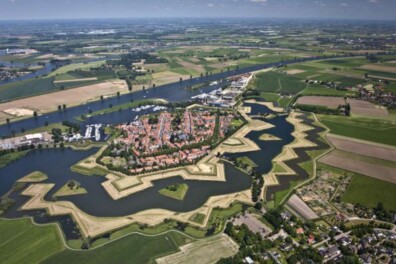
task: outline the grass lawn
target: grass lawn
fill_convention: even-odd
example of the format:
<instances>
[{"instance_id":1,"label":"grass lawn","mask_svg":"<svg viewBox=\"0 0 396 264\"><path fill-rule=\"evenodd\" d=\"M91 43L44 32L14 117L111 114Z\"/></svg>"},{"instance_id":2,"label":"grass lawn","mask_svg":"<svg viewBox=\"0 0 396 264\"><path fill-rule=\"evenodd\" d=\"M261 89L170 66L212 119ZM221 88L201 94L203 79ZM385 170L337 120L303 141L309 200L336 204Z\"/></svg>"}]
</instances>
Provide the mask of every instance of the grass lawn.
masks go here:
<instances>
[{"instance_id":1,"label":"grass lawn","mask_svg":"<svg viewBox=\"0 0 396 264\"><path fill-rule=\"evenodd\" d=\"M194 222L202 224L205 219L205 215L200 213L197 213L193 215L190 219L190 220Z\"/></svg>"},{"instance_id":2,"label":"grass lawn","mask_svg":"<svg viewBox=\"0 0 396 264\"><path fill-rule=\"evenodd\" d=\"M339 116L318 115L320 121L324 124L329 128L331 133L343 136L385 144L396 146L396 125L394 125L388 121L381 120L377 119L359 118L355 118Z\"/></svg>"},{"instance_id":3,"label":"grass lawn","mask_svg":"<svg viewBox=\"0 0 396 264\"><path fill-rule=\"evenodd\" d=\"M23 81L19 81L3 85L0 86L0 102L4 101L13 100L20 98L28 97L45 93L51 92L58 89L53 84L54 78L43 78L39 79L31 79Z\"/></svg>"},{"instance_id":4,"label":"grass lawn","mask_svg":"<svg viewBox=\"0 0 396 264\"><path fill-rule=\"evenodd\" d=\"M30 219L4 220L0 220L0 262L3 264L36 263L41 263L46 259L63 250L63 246L58 229L55 225L45 226L36 226L32 224Z\"/></svg>"},{"instance_id":5,"label":"grass lawn","mask_svg":"<svg viewBox=\"0 0 396 264\"><path fill-rule=\"evenodd\" d=\"M278 101L280 98L279 94L274 93L262 92L261 94L260 92L260 97L264 98L266 101L271 102L278 102Z\"/></svg>"},{"instance_id":6,"label":"grass lawn","mask_svg":"<svg viewBox=\"0 0 396 264\"><path fill-rule=\"evenodd\" d=\"M307 89L303 91L302 95L309 96L325 96L323 95L330 96L338 96L343 97L348 95L349 96L353 96L357 93L352 91L346 90L338 90L331 88L326 88L325 86L317 85L310 85Z\"/></svg>"},{"instance_id":7,"label":"grass lawn","mask_svg":"<svg viewBox=\"0 0 396 264\"><path fill-rule=\"evenodd\" d=\"M259 138L259 140L266 141L268 141L281 140L281 139L271 134L266 133L262 134Z\"/></svg>"},{"instance_id":8,"label":"grass lawn","mask_svg":"<svg viewBox=\"0 0 396 264\"><path fill-rule=\"evenodd\" d=\"M105 63L104 59L103 61L98 61L86 63L75 63L64 66L59 68L48 75L50 77L62 74L67 73L71 71L87 69L98 67Z\"/></svg>"},{"instance_id":9,"label":"grass lawn","mask_svg":"<svg viewBox=\"0 0 396 264\"><path fill-rule=\"evenodd\" d=\"M88 251L77 251L65 250L49 258L42 263L55 263L59 264L64 263L93 263L97 264L104 263L130 263L134 264L151 263L155 263L155 259L159 257L175 253L179 251L179 247L185 243L186 237L181 234L175 232L171 232L166 234L152 237L149 237L135 234L127 236L104 246Z\"/></svg>"},{"instance_id":10,"label":"grass lawn","mask_svg":"<svg viewBox=\"0 0 396 264\"><path fill-rule=\"evenodd\" d=\"M35 171L31 173L18 180L18 182L40 182L48 179L48 176L45 174L39 171Z\"/></svg>"},{"instance_id":11,"label":"grass lawn","mask_svg":"<svg viewBox=\"0 0 396 264\"><path fill-rule=\"evenodd\" d=\"M382 202L385 208L392 210L396 210L396 199L393 197L396 192L396 185L388 182L383 181L369 177L356 174L352 176L352 179L343 197L342 196L342 201L354 204L359 203L365 206L370 207L376 207L379 202Z\"/></svg>"},{"instance_id":12,"label":"grass lawn","mask_svg":"<svg viewBox=\"0 0 396 264\"><path fill-rule=\"evenodd\" d=\"M238 157L237 160L238 162L243 163L252 168L258 167L258 165L249 158L246 156L242 156L244 157Z\"/></svg>"},{"instance_id":13,"label":"grass lawn","mask_svg":"<svg viewBox=\"0 0 396 264\"><path fill-rule=\"evenodd\" d=\"M272 71L267 73L258 74L255 80L256 84L256 88L261 92L285 93L297 93L305 89L306 85L305 80L292 76L282 73Z\"/></svg>"},{"instance_id":14,"label":"grass lawn","mask_svg":"<svg viewBox=\"0 0 396 264\"><path fill-rule=\"evenodd\" d=\"M183 200L189 188L187 184L176 184L167 187L160 190L159 191L160 194L171 198L179 200Z\"/></svg>"},{"instance_id":15,"label":"grass lawn","mask_svg":"<svg viewBox=\"0 0 396 264\"><path fill-rule=\"evenodd\" d=\"M0 156L0 168L2 168L9 164L10 163L24 156L27 152L28 151L17 151L19 152L14 152L10 153Z\"/></svg>"},{"instance_id":16,"label":"grass lawn","mask_svg":"<svg viewBox=\"0 0 396 264\"><path fill-rule=\"evenodd\" d=\"M27 130L23 133L18 133L16 136L28 135L29 134L41 133L46 132L51 133L53 128L58 129L59 129L63 132L67 132L69 129L68 127L63 125L60 123L54 123L52 124L47 125L49 126L44 126L29 130Z\"/></svg>"},{"instance_id":17,"label":"grass lawn","mask_svg":"<svg viewBox=\"0 0 396 264\"><path fill-rule=\"evenodd\" d=\"M69 187L67 183L59 189L53 196L55 197L68 196L85 194L87 193L86 189L80 186L76 185L75 187L71 188Z\"/></svg>"}]
</instances>

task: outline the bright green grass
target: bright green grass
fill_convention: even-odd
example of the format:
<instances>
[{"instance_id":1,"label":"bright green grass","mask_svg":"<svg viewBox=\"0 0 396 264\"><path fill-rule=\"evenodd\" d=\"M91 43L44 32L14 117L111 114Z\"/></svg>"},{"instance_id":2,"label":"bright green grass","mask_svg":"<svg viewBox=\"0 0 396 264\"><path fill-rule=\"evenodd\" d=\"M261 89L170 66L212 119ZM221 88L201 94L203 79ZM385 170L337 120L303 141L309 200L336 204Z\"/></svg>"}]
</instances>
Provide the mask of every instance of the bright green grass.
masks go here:
<instances>
[{"instance_id":1,"label":"bright green grass","mask_svg":"<svg viewBox=\"0 0 396 264\"><path fill-rule=\"evenodd\" d=\"M167 255L175 253L179 251L179 246L183 245L186 241L186 237L181 234L175 232L171 232L166 234L152 237L148 237L136 234L127 236L104 246L88 251L76 251L66 250L50 257L42 263L55 263L59 264L66 263L93 263L97 264L104 263L125 263L137 264L146 263L155 263L155 259Z\"/></svg>"},{"instance_id":2,"label":"bright green grass","mask_svg":"<svg viewBox=\"0 0 396 264\"><path fill-rule=\"evenodd\" d=\"M319 120L329 128L331 133L344 136L385 144L392 145L396 146L396 126L386 121L375 119L360 118L356 118L337 116L333 116L319 115Z\"/></svg>"},{"instance_id":3,"label":"bright green grass","mask_svg":"<svg viewBox=\"0 0 396 264\"><path fill-rule=\"evenodd\" d=\"M342 196L342 201L354 204L359 203L365 206L370 207L376 207L379 202L382 202L385 208L393 210L396 210L396 199L393 197L396 192L396 185L391 183L368 177L360 175L354 175L343 197Z\"/></svg>"},{"instance_id":4,"label":"bright green grass","mask_svg":"<svg viewBox=\"0 0 396 264\"><path fill-rule=\"evenodd\" d=\"M261 94L260 92L260 97L264 98L266 101L271 102L277 102L280 98L279 94L274 93L262 92Z\"/></svg>"},{"instance_id":5,"label":"bright green grass","mask_svg":"<svg viewBox=\"0 0 396 264\"><path fill-rule=\"evenodd\" d=\"M0 168L2 168L9 164L10 163L16 160L17 160L22 157L28 152L26 151L20 151L16 152L10 153L0 156Z\"/></svg>"},{"instance_id":6,"label":"bright green grass","mask_svg":"<svg viewBox=\"0 0 396 264\"><path fill-rule=\"evenodd\" d=\"M177 200L183 200L189 188L187 184L176 184L176 186L174 187L178 188L174 191L167 188L169 187L164 188L160 190L159 191L160 194Z\"/></svg>"},{"instance_id":7,"label":"bright green grass","mask_svg":"<svg viewBox=\"0 0 396 264\"><path fill-rule=\"evenodd\" d=\"M310 96L338 96L343 97L349 95L347 96L352 96L356 95L356 92L347 90L337 90L332 88L328 88L324 86L318 85L310 85L307 89L302 92L303 95Z\"/></svg>"},{"instance_id":8,"label":"bright green grass","mask_svg":"<svg viewBox=\"0 0 396 264\"><path fill-rule=\"evenodd\" d=\"M59 129L63 132L67 132L69 129L68 127L63 125L59 123L52 123L54 124L50 124L47 126L43 125L42 127L38 127L30 130L26 130L24 133L18 133L17 136L19 136L31 134L47 132L50 133L52 132L52 129Z\"/></svg>"},{"instance_id":9,"label":"bright green grass","mask_svg":"<svg viewBox=\"0 0 396 264\"><path fill-rule=\"evenodd\" d=\"M7 84L0 86L0 102L5 101L14 100L20 98L28 97L41 94L50 92L56 90L56 88L53 83L53 78L43 78L41 79L31 79L23 81L19 81Z\"/></svg>"},{"instance_id":10,"label":"bright green grass","mask_svg":"<svg viewBox=\"0 0 396 264\"><path fill-rule=\"evenodd\" d=\"M242 156L244 157L238 157L237 160L239 162L241 162L247 165L252 168L258 167L258 165L249 158L246 156Z\"/></svg>"},{"instance_id":11,"label":"bright green grass","mask_svg":"<svg viewBox=\"0 0 396 264\"><path fill-rule=\"evenodd\" d=\"M201 224L203 223L205 219L205 215L200 213L197 213L193 215L190 219L191 221Z\"/></svg>"},{"instance_id":12,"label":"bright green grass","mask_svg":"<svg viewBox=\"0 0 396 264\"><path fill-rule=\"evenodd\" d=\"M305 81L296 77L285 74L272 71L257 75L256 82L256 86L259 91L264 92L287 93L297 93L305 89L306 87Z\"/></svg>"},{"instance_id":13,"label":"bright green grass","mask_svg":"<svg viewBox=\"0 0 396 264\"><path fill-rule=\"evenodd\" d=\"M283 97L278 100L278 104L280 107L284 107L284 108L288 107L293 98L291 97Z\"/></svg>"},{"instance_id":14,"label":"bright green grass","mask_svg":"<svg viewBox=\"0 0 396 264\"><path fill-rule=\"evenodd\" d=\"M3 264L36 263L41 263L46 259L63 250L63 246L59 232L55 225L47 226L36 226L32 224L30 219L6 220L0 220L0 262Z\"/></svg>"},{"instance_id":15,"label":"bright green grass","mask_svg":"<svg viewBox=\"0 0 396 264\"><path fill-rule=\"evenodd\" d=\"M104 64L105 63L104 59L103 61L98 61L86 63L75 63L64 66L54 71L48 75L50 77L66 73L73 71L78 70L88 69L98 67Z\"/></svg>"}]
</instances>

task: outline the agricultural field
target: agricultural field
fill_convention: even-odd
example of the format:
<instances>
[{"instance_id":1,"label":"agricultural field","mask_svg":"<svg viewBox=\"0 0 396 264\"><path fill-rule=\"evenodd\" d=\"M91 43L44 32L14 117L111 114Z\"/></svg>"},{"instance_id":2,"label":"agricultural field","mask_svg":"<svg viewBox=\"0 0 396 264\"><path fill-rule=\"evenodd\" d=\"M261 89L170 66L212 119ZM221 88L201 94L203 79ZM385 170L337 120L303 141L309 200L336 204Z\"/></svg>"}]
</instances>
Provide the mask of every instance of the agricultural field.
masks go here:
<instances>
[{"instance_id":1,"label":"agricultural field","mask_svg":"<svg viewBox=\"0 0 396 264\"><path fill-rule=\"evenodd\" d=\"M354 204L360 204L372 208L376 207L379 202L383 203L384 207L389 210L396 210L396 199L394 199L394 195L396 192L396 184L391 184L387 182L377 179L361 175L354 175L345 193L342 198L343 202Z\"/></svg>"},{"instance_id":2,"label":"agricultural field","mask_svg":"<svg viewBox=\"0 0 396 264\"><path fill-rule=\"evenodd\" d=\"M40 226L33 225L30 219L24 218L26 219L10 220L0 220L0 249L1 263L6 264L13 264L26 263L27 259L31 263L40 263L58 253L62 252L64 249L62 238L56 225Z\"/></svg>"},{"instance_id":3,"label":"agricultural field","mask_svg":"<svg viewBox=\"0 0 396 264\"><path fill-rule=\"evenodd\" d=\"M318 85L309 85L307 89L305 89L302 93L302 95L307 96L334 96L343 97L347 96L352 97L356 95L356 92L348 90L339 90L332 88L328 88L324 86Z\"/></svg>"},{"instance_id":4,"label":"agricultural field","mask_svg":"<svg viewBox=\"0 0 396 264\"><path fill-rule=\"evenodd\" d=\"M191 243L181 247L180 252L160 258L156 259L157 264L180 264L189 263L206 264L215 263L222 258L229 257L235 255L238 251L238 246L231 238L224 234L213 237L200 240ZM201 258L204 254L205 258Z\"/></svg>"},{"instance_id":5,"label":"agricultural field","mask_svg":"<svg viewBox=\"0 0 396 264\"><path fill-rule=\"evenodd\" d=\"M351 107L351 112L352 116L378 117L382 118L386 118L389 114L387 109L380 108L373 104L369 102L355 99L348 99L346 103L349 103ZM303 105L318 106L325 107L333 109L337 109L341 105L345 105L346 100L342 97L322 96L302 96L296 101L296 105Z\"/></svg>"},{"instance_id":6,"label":"agricultural field","mask_svg":"<svg viewBox=\"0 0 396 264\"><path fill-rule=\"evenodd\" d=\"M34 96L55 91L57 89L53 82L55 78L50 78L34 79L32 80L20 81L0 86L0 102L4 102L13 100L23 98Z\"/></svg>"},{"instance_id":7,"label":"agricultural field","mask_svg":"<svg viewBox=\"0 0 396 264\"><path fill-rule=\"evenodd\" d=\"M65 250L54 255L44 261L43 263L69 263L73 262L78 263L129 263L133 264L148 263L155 263L155 259L162 256L171 254L179 251L179 247L185 244L187 240L185 236L176 232L170 232L166 234L155 236L145 236L136 234L128 235L118 240L103 246L87 251L79 251Z\"/></svg>"},{"instance_id":8,"label":"agricultural field","mask_svg":"<svg viewBox=\"0 0 396 264\"><path fill-rule=\"evenodd\" d=\"M368 176L385 181L396 184L396 163L389 161L366 156L344 151L338 150L334 150L327 154L318 161L330 166L340 168L349 171Z\"/></svg>"},{"instance_id":9,"label":"agricultural field","mask_svg":"<svg viewBox=\"0 0 396 264\"><path fill-rule=\"evenodd\" d=\"M396 146L396 127L391 121L377 119L345 117L345 116L318 115L319 120L325 125L329 128L331 133L342 136L358 139L380 143L389 145Z\"/></svg>"},{"instance_id":10,"label":"agricultural field","mask_svg":"<svg viewBox=\"0 0 396 264\"><path fill-rule=\"evenodd\" d=\"M256 75L255 84L256 89L260 92L284 93L289 93L293 94L303 91L307 86L305 80L297 78L291 75L288 75L284 73L275 72L274 70L270 72L262 73Z\"/></svg>"},{"instance_id":11,"label":"agricultural field","mask_svg":"<svg viewBox=\"0 0 396 264\"><path fill-rule=\"evenodd\" d=\"M388 146L375 144L368 142L357 140L350 138L336 136L331 134L326 137L336 149L353 153L366 156L375 158L385 160L396 162L396 148Z\"/></svg>"},{"instance_id":12,"label":"agricultural field","mask_svg":"<svg viewBox=\"0 0 396 264\"><path fill-rule=\"evenodd\" d=\"M59 105L65 104L69 107L73 105L78 105L88 101L97 100L102 96L112 96L117 94L117 92L124 93L129 92L125 81L107 81L104 82L72 89L60 91L22 99L0 104L0 111L5 111L11 109L35 109L41 113L46 112L55 111Z\"/></svg>"}]
</instances>

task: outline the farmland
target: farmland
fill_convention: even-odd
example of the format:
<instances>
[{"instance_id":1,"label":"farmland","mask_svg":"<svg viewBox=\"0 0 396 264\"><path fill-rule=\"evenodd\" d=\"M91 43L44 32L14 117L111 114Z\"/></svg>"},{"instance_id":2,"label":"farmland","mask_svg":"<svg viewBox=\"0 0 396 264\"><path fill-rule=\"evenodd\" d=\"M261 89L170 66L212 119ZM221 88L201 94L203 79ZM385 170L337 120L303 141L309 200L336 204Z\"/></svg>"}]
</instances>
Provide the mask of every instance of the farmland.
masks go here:
<instances>
[{"instance_id":1,"label":"farmland","mask_svg":"<svg viewBox=\"0 0 396 264\"><path fill-rule=\"evenodd\" d=\"M380 143L385 144L396 146L396 139L394 135L396 134L396 128L391 122L377 119L359 118L354 118L339 116L334 116L318 115L320 121L329 128L331 133L343 136L359 139Z\"/></svg>"},{"instance_id":2,"label":"farmland","mask_svg":"<svg viewBox=\"0 0 396 264\"><path fill-rule=\"evenodd\" d=\"M396 184L390 184L387 182L361 175L354 175L342 199L343 202L355 204L359 203L365 206L373 208L377 206L378 203L383 203L384 207L390 210L396 210L396 200L394 199L394 195L396 192Z\"/></svg>"},{"instance_id":3,"label":"farmland","mask_svg":"<svg viewBox=\"0 0 396 264\"><path fill-rule=\"evenodd\" d=\"M307 85L304 80L282 73L272 71L265 73L259 74L256 76L255 85L258 91L263 92L288 93L297 93L305 89Z\"/></svg>"},{"instance_id":4,"label":"farmland","mask_svg":"<svg viewBox=\"0 0 396 264\"><path fill-rule=\"evenodd\" d=\"M226 235L223 234L212 238L203 239L186 245L181 247L181 252L157 259L156 262L159 264L170 264L199 263L206 264L214 263L222 258L224 258L232 256L238 252L238 245L230 238ZM205 255L205 259L202 258L202 255Z\"/></svg>"},{"instance_id":5,"label":"farmland","mask_svg":"<svg viewBox=\"0 0 396 264\"><path fill-rule=\"evenodd\" d=\"M320 159L319 162L323 163L330 166L341 168L345 170L354 172L368 176L385 181L396 184L396 163L379 159L369 157L361 155L343 151L338 150L334 150Z\"/></svg>"},{"instance_id":6,"label":"farmland","mask_svg":"<svg viewBox=\"0 0 396 264\"><path fill-rule=\"evenodd\" d=\"M155 259L162 256L171 254L179 251L179 246L185 244L187 240L185 236L176 232L170 232L166 234L155 236L146 236L134 234L126 236L107 245L87 251L77 251L65 250L54 255L44 261L43 263L60 263L58 264L75 262L80 263L128 263L135 264L146 263L155 263Z\"/></svg>"},{"instance_id":7,"label":"farmland","mask_svg":"<svg viewBox=\"0 0 396 264\"><path fill-rule=\"evenodd\" d=\"M17 220L0 220L0 247L1 263L8 264L14 264L23 263L29 260L29 263L40 263L63 250L63 244L61 240L62 239L58 229L55 225L47 226L35 226L32 224L30 219L21 219Z\"/></svg>"}]
</instances>

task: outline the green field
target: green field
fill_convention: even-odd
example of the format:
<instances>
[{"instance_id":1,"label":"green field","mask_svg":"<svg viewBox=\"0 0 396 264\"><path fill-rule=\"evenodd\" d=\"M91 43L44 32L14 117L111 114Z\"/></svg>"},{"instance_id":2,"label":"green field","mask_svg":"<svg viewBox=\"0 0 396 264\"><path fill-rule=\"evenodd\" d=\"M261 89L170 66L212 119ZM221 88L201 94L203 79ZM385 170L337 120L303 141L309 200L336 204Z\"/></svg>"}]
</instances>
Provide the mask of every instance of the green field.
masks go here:
<instances>
[{"instance_id":1,"label":"green field","mask_svg":"<svg viewBox=\"0 0 396 264\"><path fill-rule=\"evenodd\" d=\"M40 263L63 250L63 244L58 229L55 225L45 226L36 226L32 224L30 219L6 220L0 220L0 262L3 264L36 263Z\"/></svg>"},{"instance_id":2,"label":"green field","mask_svg":"<svg viewBox=\"0 0 396 264\"><path fill-rule=\"evenodd\" d=\"M347 96L352 96L356 95L356 92L347 90L337 90L333 88L328 88L324 86L320 85L309 85L309 87L305 90L303 91L302 95L309 96L338 96L342 97Z\"/></svg>"},{"instance_id":3,"label":"green field","mask_svg":"<svg viewBox=\"0 0 396 264\"><path fill-rule=\"evenodd\" d=\"M58 69L49 74L48 76L51 77L62 74L67 73L71 71L87 69L98 67L104 64L105 63L104 59L103 61L98 61L86 63L75 63L71 64L61 67Z\"/></svg>"},{"instance_id":4,"label":"green field","mask_svg":"<svg viewBox=\"0 0 396 264\"><path fill-rule=\"evenodd\" d=\"M388 182L383 181L369 177L355 174L352 179L343 197L342 196L342 201L349 203L355 204L359 203L365 206L373 208L376 207L379 202L383 203L384 207L390 210L396 210L396 200L394 196L396 192L396 185Z\"/></svg>"},{"instance_id":5,"label":"green field","mask_svg":"<svg viewBox=\"0 0 396 264\"><path fill-rule=\"evenodd\" d=\"M169 186L160 190L159 191L160 194L177 200L183 200L189 188L187 184L174 184L176 185ZM175 190L171 189L174 188Z\"/></svg>"},{"instance_id":6,"label":"green field","mask_svg":"<svg viewBox=\"0 0 396 264\"><path fill-rule=\"evenodd\" d=\"M77 251L65 250L54 255L44 261L43 263L55 263L59 264L80 263L93 263L97 264L104 263L121 263L125 264L129 263L133 264L154 263L156 258L178 252L180 246L186 243L186 237L180 233L174 232L170 232L166 234L151 237L134 234L127 236L99 248L87 251Z\"/></svg>"},{"instance_id":7,"label":"green field","mask_svg":"<svg viewBox=\"0 0 396 264\"><path fill-rule=\"evenodd\" d=\"M242 156L244 157L238 157L237 160L239 163L242 163L252 168L258 167L258 165L249 158L246 156Z\"/></svg>"},{"instance_id":8,"label":"green field","mask_svg":"<svg viewBox=\"0 0 396 264\"><path fill-rule=\"evenodd\" d=\"M319 115L319 120L325 125L329 128L331 133L348 137L360 139L385 144L396 146L396 125L393 125L391 122L377 119L359 118L353 118L349 117L337 116Z\"/></svg>"},{"instance_id":9,"label":"green field","mask_svg":"<svg viewBox=\"0 0 396 264\"><path fill-rule=\"evenodd\" d=\"M27 152L28 151L17 151L19 152L14 152L10 153L0 156L0 168L2 168L9 164L10 163L24 156Z\"/></svg>"},{"instance_id":10,"label":"green field","mask_svg":"<svg viewBox=\"0 0 396 264\"><path fill-rule=\"evenodd\" d=\"M19 81L7 84L0 86L0 102L6 101L13 100L20 98L28 97L41 94L50 92L56 89L53 83L54 78L44 78L40 79L32 79L24 81Z\"/></svg>"},{"instance_id":11,"label":"green field","mask_svg":"<svg viewBox=\"0 0 396 264\"><path fill-rule=\"evenodd\" d=\"M261 92L286 93L297 93L305 89L307 85L304 80L299 78L282 73L272 71L267 73L258 74L255 80L256 84L256 88Z\"/></svg>"}]
</instances>

